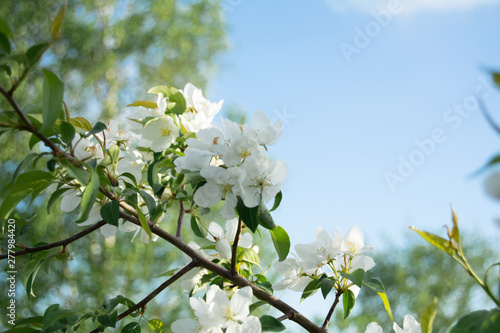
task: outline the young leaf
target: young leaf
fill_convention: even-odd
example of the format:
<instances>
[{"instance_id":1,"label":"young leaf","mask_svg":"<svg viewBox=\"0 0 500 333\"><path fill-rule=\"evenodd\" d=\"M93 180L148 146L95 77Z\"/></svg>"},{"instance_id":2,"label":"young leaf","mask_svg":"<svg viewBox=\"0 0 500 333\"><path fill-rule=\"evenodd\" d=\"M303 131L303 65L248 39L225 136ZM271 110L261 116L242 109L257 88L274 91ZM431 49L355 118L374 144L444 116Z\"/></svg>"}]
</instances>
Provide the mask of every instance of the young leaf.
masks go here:
<instances>
[{"instance_id":1,"label":"young leaf","mask_svg":"<svg viewBox=\"0 0 500 333\"><path fill-rule=\"evenodd\" d=\"M64 4L57 15L51 27L51 34L53 39L56 39L59 35L61 26L63 22L66 9L66 4Z\"/></svg>"},{"instance_id":2,"label":"young leaf","mask_svg":"<svg viewBox=\"0 0 500 333\"><path fill-rule=\"evenodd\" d=\"M498 72L493 72L492 75L494 83L499 87L500 87L500 73Z\"/></svg>"},{"instance_id":3,"label":"young leaf","mask_svg":"<svg viewBox=\"0 0 500 333\"><path fill-rule=\"evenodd\" d=\"M0 33L0 54L10 54L11 50L11 45L9 40L7 36L1 32Z\"/></svg>"},{"instance_id":4,"label":"young leaf","mask_svg":"<svg viewBox=\"0 0 500 333\"><path fill-rule=\"evenodd\" d=\"M386 293L384 285L379 280L374 278L371 278L363 282L363 286L364 285L368 287L378 293Z\"/></svg>"},{"instance_id":5,"label":"young leaf","mask_svg":"<svg viewBox=\"0 0 500 333\"><path fill-rule=\"evenodd\" d=\"M239 215L243 222L252 232L256 231L259 223L257 214L258 212L258 205L257 207L249 208L244 205L243 201L239 196L236 209Z\"/></svg>"},{"instance_id":6,"label":"young leaf","mask_svg":"<svg viewBox=\"0 0 500 333\"><path fill-rule=\"evenodd\" d=\"M454 241L455 239L456 244L460 246L460 234L458 226L458 219L455 212L453 208L452 209L452 215L453 227L451 232L451 236Z\"/></svg>"},{"instance_id":7,"label":"young leaf","mask_svg":"<svg viewBox=\"0 0 500 333\"><path fill-rule=\"evenodd\" d=\"M258 254L252 249L243 249L239 256L238 257L239 260L246 262L251 264L260 266L260 259Z\"/></svg>"},{"instance_id":8,"label":"young leaf","mask_svg":"<svg viewBox=\"0 0 500 333\"><path fill-rule=\"evenodd\" d=\"M279 206L282 200L282 193L280 190L275 197L273 206L269 211L271 212L277 209Z\"/></svg>"},{"instance_id":9,"label":"young leaf","mask_svg":"<svg viewBox=\"0 0 500 333\"><path fill-rule=\"evenodd\" d=\"M437 297L434 297L433 301L424 309L420 316L420 320L419 321L421 325L421 333L432 333L433 323L435 317L437 313L437 307L438 301Z\"/></svg>"},{"instance_id":10,"label":"young leaf","mask_svg":"<svg viewBox=\"0 0 500 333\"><path fill-rule=\"evenodd\" d=\"M150 241L152 238L152 234L147 220L145 216L140 209L136 209L138 214L138 217L142 227L146 232L149 237Z\"/></svg>"},{"instance_id":11,"label":"young leaf","mask_svg":"<svg viewBox=\"0 0 500 333\"><path fill-rule=\"evenodd\" d=\"M190 225L191 223L191 228L194 234L199 237L201 238L205 238L207 234L207 233L206 229L202 226L199 225L198 221L195 216L191 216Z\"/></svg>"},{"instance_id":12,"label":"young leaf","mask_svg":"<svg viewBox=\"0 0 500 333\"><path fill-rule=\"evenodd\" d=\"M158 333L162 333L165 328L165 325L161 320L157 319L153 319L149 321L148 322L148 323L150 327L154 332Z\"/></svg>"},{"instance_id":13,"label":"young leaf","mask_svg":"<svg viewBox=\"0 0 500 333\"><path fill-rule=\"evenodd\" d=\"M91 167L87 167L87 169L90 173L90 181L83 192L80 207L80 216L76 223L82 222L87 220L89 213L93 206L97 197L99 190L99 177L97 173L93 171Z\"/></svg>"},{"instance_id":14,"label":"young leaf","mask_svg":"<svg viewBox=\"0 0 500 333\"><path fill-rule=\"evenodd\" d=\"M389 301L385 293L378 292L378 294L382 300L384 305L384 307L386 311L392 322L394 321L393 315L391 310Z\"/></svg>"},{"instance_id":15,"label":"young leaf","mask_svg":"<svg viewBox=\"0 0 500 333\"><path fill-rule=\"evenodd\" d=\"M321 285L321 280L319 279L313 279L312 281L308 283L308 284L305 288L301 296L300 302L301 302L310 296L311 296L319 290Z\"/></svg>"},{"instance_id":16,"label":"young leaf","mask_svg":"<svg viewBox=\"0 0 500 333\"><path fill-rule=\"evenodd\" d=\"M333 281L327 278L321 280L321 289L324 300L333 288L335 284L335 281Z\"/></svg>"},{"instance_id":17,"label":"young leaf","mask_svg":"<svg viewBox=\"0 0 500 333\"><path fill-rule=\"evenodd\" d=\"M259 223L264 227L268 229L272 230L276 228L276 226L270 213L265 204L263 200L262 199L259 205L257 211Z\"/></svg>"},{"instance_id":18,"label":"young leaf","mask_svg":"<svg viewBox=\"0 0 500 333\"><path fill-rule=\"evenodd\" d=\"M87 136L93 135L101 132L107 129L107 127L104 123L100 122L97 122L87 134Z\"/></svg>"},{"instance_id":19,"label":"young leaf","mask_svg":"<svg viewBox=\"0 0 500 333\"><path fill-rule=\"evenodd\" d=\"M272 241L278 255L279 259L280 262L285 260L288 255L290 247L290 240L288 235L282 227L278 226L273 230L270 230Z\"/></svg>"},{"instance_id":20,"label":"young leaf","mask_svg":"<svg viewBox=\"0 0 500 333\"><path fill-rule=\"evenodd\" d=\"M43 83L43 96L42 113L43 123L42 130L49 128L54 124L61 114L62 112L64 89L64 83L53 73L47 69L43 69L44 78Z\"/></svg>"},{"instance_id":21,"label":"young leaf","mask_svg":"<svg viewBox=\"0 0 500 333\"><path fill-rule=\"evenodd\" d=\"M129 107L137 106L144 107L150 109L156 109L158 106L156 102L150 101L137 101L133 103L132 103L126 106Z\"/></svg>"},{"instance_id":22,"label":"young leaf","mask_svg":"<svg viewBox=\"0 0 500 333\"><path fill-rule=\"evenodd\" d=\"M28 49L25 54L28 68L29 67L34 67L40 60L44 52L48 49L49 45L48 43L42 43L33 46Z\"/></svg>"},{"instance_id":23,"label":"young leaf","mask_svg":"<svg viewBox=\"0 0 500 333\"><path fill-rule=\"evenodd\" d=\"M138 322L131 322L122 328L121 333L139 333L141 332L141 328Z\"/></svg>"},{"instance_id":24,"label":"young leaf","mask_svg":"<svg viewBox=\"0 0 500 333\"><path fill-rule=\"evenodd\" d=\"M62 122L59 126L60 133L61 135L61 139L64 143L69 144L71 143L75 136L76 132L74 126L67 122Z\"/></svg>"},{"instance_id":25,"label":"young leaf","mask_svg":"<svg viewBox=\"0 0 500 333\"><path fill-rule=\"evenodd\" d=\"M118 201L114 200L113 200L103 205L100 211L100 214L103 219L103 220L112 225L117 226L118 226L119 216L120 206Z\"/></svg>"},{"instance_id":26,"label":"young leaf","mask_svg":"<svg viewBox=\"0 0 500 333\"><path fill-rule=\"evenodd\" d=\"M286 329L286 327L277 319L271 316L267 315L262 315L259 319L261 323L262 331L263 332L280 332Z\"/></svg>"},{"instance_id":27,"label":"young leaf","mask_svg":"<svg viewBox=\"0 0 500 333\"><path fill-rule=\"evenodd\" d=\"M416 232L423 238L429 242L432 245L442 250L448 254L452 256L453 256L454 252L450 245L450 241L436 235L427 232L421 231L414 227L410 227L410 229Z\"/></svg>"},{"instance_id":28,"label":"young leaf","mask_svg":"<svg viewBox=\"0 0 500 333\"><path fill-rule=\"evenodd\" d=\"M341 272L340 275L345 278L349 280L359 287L361 288L363 284L363 280L365 272L363 269L358 269L351 273L345 273Z\"/></svg>"},{"instance_id":29,"label":"young leaf","mask_svg":"<svg viewBox=\"0 0 500 333\"><path fill-rule=\"evenodd\" d=\"M349 315L355 304L355 297L353 292L349 289L347 291L343 293L343 303L344 315L344 319L346 319Z\"/></svg>"},{"instance_id":30,"label":"young leaf","mask_svg":"<svg viewBox=\"0 0 500 333\"><path fill-rule=\"evenodd\" d=\"M86 131L90 131L92 128L92 126L85 118L81 117L73 117L75 118L70 118L69 122L75 127L82 129Z\"/></svg>"}]
</instances>

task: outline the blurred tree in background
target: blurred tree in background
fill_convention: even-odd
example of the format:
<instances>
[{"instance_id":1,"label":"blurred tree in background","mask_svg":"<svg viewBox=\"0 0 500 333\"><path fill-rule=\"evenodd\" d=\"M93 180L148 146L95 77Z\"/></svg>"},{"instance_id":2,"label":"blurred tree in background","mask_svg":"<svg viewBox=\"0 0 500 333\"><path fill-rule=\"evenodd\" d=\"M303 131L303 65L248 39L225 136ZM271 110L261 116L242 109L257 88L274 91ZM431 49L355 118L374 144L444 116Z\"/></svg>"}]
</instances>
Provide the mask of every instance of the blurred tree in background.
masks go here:
<instances>
[{"instance_id":1,"label":"blurred tree in background","mask_svg":"<svg viewBox=\"0 0 500 333\"><path fill-rule=\"evenodd\" d=\"M26 50L28 44L50 39L49 23L53 20L63 3L68 3L60 40L50 48L41 65L57 73L66 84L64 98L72 115L84 115L89 119L111 119L125 106L133 101L147 98L145 88L160 84L183 87L188 81L204 89L209 76L215 71L216 57L227 48L224 19L218 1L202 0L189 1L159 0L132 1L128 0L50 0L46 1L2 0L0 8L0 15L18 36L14 48ZM35 295L41 297L28 300L24 292L19 292L21 316L41 315L48 304L59 303L64 307L85 310L95 309L105 299L120 295L135 295L139 300L165 280L153 278L163 273L155 267L176 267L173 254L166 243L160 251L137 239L131 244L132 234L120 233L106 240L97 232L68 246L68 252L74 252L74 261L63 260L41 270L34 286ZM46 235L43 241L49 243L69 237L82 229L73 223L78 215L62 213L57 202L48 215L42 208L47 203L37 199L31 206L21 204L17 209L28 230L23 237L25 246L34 246L40 235ZM27 137L21 133L0 136L0 171L3 176L0 182L0 194L24 156L27 146ZM181 311L174 289L169 289L168 294L162 295L149 304L148 313L168 321ZM41 98L41 79L28 80L16 93L18 100L36 104ZM30 260L27 256L18 260L20 270ZM5 304L7 295L1 294L0 304ZM9 110L2 98L0 109ZM169 215L162 224L168 229ZM31 105L20 105L26 110ZM19 282L19 291L24 290Z\"/></svg>"},{"instance_id":2,"label":"blurred tree in background","mask_svg":"<svg viewBox=\"0 0 500 333\"><path fill-rule=\"evenodd\" d=\"M386 250L380 251L376 249L370 254L376 263L375 267L370 271L370 275L384 281L393 312L395 318L403 318L406 313L418 318L427 305L431 303L434 297L438 297L438 311L435 319L433 332L445 333L457 319L473 310L489 308L493 308L494 304L467 272L448 255L442 251L438 251L413 233L408 236L403 248L398 245L389 245ZM381 303L380 296L368 289L361 293L356 301L355 311L344 321L342 311L337 311L336 326L344 329L355 327L355 331L363 332L370 322L376 321L383 327L391 327L390 319L384 312L380 311ZM476 233L465 236L463 240L465 253L470 264L478 273L483 274L486 267L498 261L498 253L494 243L486 239L483 235Z\"/></svg>"}]
</instances>

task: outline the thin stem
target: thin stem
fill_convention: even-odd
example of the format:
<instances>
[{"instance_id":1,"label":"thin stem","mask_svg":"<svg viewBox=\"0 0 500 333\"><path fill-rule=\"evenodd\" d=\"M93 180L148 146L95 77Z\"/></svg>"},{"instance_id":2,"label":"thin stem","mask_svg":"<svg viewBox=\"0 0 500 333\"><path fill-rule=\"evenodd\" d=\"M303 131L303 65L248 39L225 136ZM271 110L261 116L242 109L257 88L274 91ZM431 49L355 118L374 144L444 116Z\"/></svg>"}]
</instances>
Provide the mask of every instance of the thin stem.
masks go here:
<instances>
[{"instance_id":1,"label":"thin stem","mask_svg":"<svg viewBox=\"0 0 500 333\"><path fill-rule=\"evenodd\" d=\"M342 293L339 289L336 293L335 299L333 304L328 313L322 326L322 332L327 332L327 328L329 324L331 317L336 307L339 302L340 297L342 294Z\"/></svg>"},{"instance_id":2,"label":"thin stem","mask_svg":"<svg viewBox=\"0 0 500 333\"><path fill-rule=\"evenodd\" d=\"M285 321L284 320L292 318L294 314L293 312L288 312L290 313L287 313L277 318L277 320L281 321Z\"/></svg>"},{"instance_id":3,"label":"thin stem","mask_svg":"<svg viewBox=\"0 0 500 333\"><path fill-rule=\"evenodd\" d=\"M77 240L98 229L106 224L106 223L103 219L95 224L72 236L63 240L52 243L39 246L35 247L28 247L23 249L25 250L18 251L13 254L6 254L0 255L0 260L7 258L10 256L18 256L30 253L43 251L49 249L60 246L64 246L65 247L69 244Z\"/></svg>"},{"instance_id":4,"label":"thin stem","mask_svg":"<svg viewBox=\"0 0 500 333\"><path fill-rule=\"evenodd\" d=\"M181 201L179 202L180 208L179 214L178 218L177 225L176 237L180 239L182 238L182 234L181 236L182 230L182 225L184 214L185 214L184 203L185 202ZM183 191L185 189L185 185L183 185L182 187Z\"/></svg>"},{"instance_id":5,"label":"thin stem","mask_svg":"<svg viewBox=\"0 0 500 333\"><path fill-rule=\"evenodd\" d=\"M241 233L242 225L242 220L239 216L238 223L235 238L233 243L232 248L231 265L230 272L235 275L237 274L236 269L236 260L238 244Z\"/></svg>"},{"instance_id":6,"label":"thin stem","mask_svg":"<svg viewBox=\"0 0 500 333\"><path fill-rule=\"evenodd\" d=\"M197 261L193 260L187 265L179 271L173 276L163 283L152 292L139 302L122 313L117 317L117 321L121 320L134 312L145 307L147 303L148 303L161 292L169 286L198 265ZM99 332L99 329L96 329L90 332L95 333Z\"/></svg>"}]
</instances>

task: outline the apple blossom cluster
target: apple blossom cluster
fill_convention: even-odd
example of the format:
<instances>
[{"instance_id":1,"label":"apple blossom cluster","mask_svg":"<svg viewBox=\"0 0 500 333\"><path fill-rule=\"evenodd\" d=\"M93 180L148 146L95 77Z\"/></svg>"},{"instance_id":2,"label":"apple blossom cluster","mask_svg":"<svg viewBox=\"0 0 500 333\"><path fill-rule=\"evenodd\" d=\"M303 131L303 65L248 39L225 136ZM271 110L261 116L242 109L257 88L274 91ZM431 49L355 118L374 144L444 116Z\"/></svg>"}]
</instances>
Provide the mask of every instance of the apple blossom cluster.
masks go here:
<instances>
[{"instance_id":1,"label":"apple blossom cluster","mask_svg":"<svg viewBox=\"0 0 500 333\"><path fill-rule=\"evenodd\" d=\"M227 119L222 120L222 124L215 123L210 127L199 131L196 138L187 138L187 148L184 155L174 161L178 172L185 170L199 173L208 182L197 190L194 196L194 201L201 207L212 207L224 199L224 206L221 212L221 216L228 220L236 217L235 209L238 201L237 197L241 197L246 207L255 207L259 205L262 199L266 203L276 196L287 174L287 166L282 161L270 162L265 155L265 146L275 144L281 133L281 122L271 125L266 115L260 111L255 113L251 123L242 126Z\"/></svg>"},{"instance_id":2,"label":"apple blossom cluster","mask_svg":"<svg viewBox=\"0 0 500 333\"><path fill-rule=\"evenodd\" d=\"M218 123L213 121L216 114L220 111L223 101L211 102L204 97L200 89L189 83L181 91L165 86L154 87L148 92L157 94L157 102L137 102L130 105L137 106L128 117L130 121L127 130L120 129L117 122L112 120L100 130L75 135L70 147L72 155L83 161L93 161L104 168L107 178L116 180L112 185L118 194L127 195L134 189L125 182L133 183L140 190L136 207L152 220L151 200L155 201L153 206L168 205L176 198L176 194L171 192L172 181L180 174L197 174L205 183L196 190L192 199L197 206L204 208L214 207L223 199L224 205L220 213L224 219L229 220L236 218L235 208L240 197L246 207L255 207L274 198L279 191L287 173L287 167L282 161L270 162L266 155L267 146L274 145L281 135L282 126L279 120L272 125L264 112L257 112L249 124L240 125L227 119ZM52 191L59 190L65 192L61 202L61 210L70 213L80 205L86 182L74 176L71 181L53 187ZM141 232L141 238L145 243L151 240L144 230L130 223L120 221L118 225L106 224L100 231L106 237L114 236L116 230ZM89 212L87 221L80 221L83 226L100 219L100 209L110 200L97 198L96 203ZM226 244L218 241L219 252L223 257L227 255ZM156 165L171 165L162 169ZM156 221L162 220L156 215Z\"/></svg>"},{"instance_id":3,"label":"apple blossom cluster","mask_svg":"<svg viewBox=\"0 0 500 333\"><path fill-rule=\"evenodd\" d=\"M410 315L406 315L404 318L403 327L402 329L397 323L394 323L393 328L396 333L421 333L421 324L414 318ZM375 322L371 322L367 327L365 333L383 333L382 328Z\"/></svg>"},{"instance_id":4,"label":"apple blossom cluster","mask_svg":"<svg viewBox=\"0 0 500 333\"><path fill-rule=\"evenodd\" d=\"M285 277L272 287L276 290L290 289L294 291L303 292L306 287L315 279L326 273L327 277L336 281L335 288L339 290L347 288L351 290L356 297L359 292L360 288L340 275L340 273L350 273L360 269L366 272L376 265L371 257L362 254L366 252L371 251L373 247L369 246L365 246L363 234L358 226L356 225L350 229L348 233L344 236L340 232L330 234L321 227L318 227L315 234L315 242L308 244L297 244L295 247L296 255L292 258L288 258L281 262L277 262L273 265L277 271Z\"/></svg>"},{"instance_id":5,"label":"apple blossom cluster","mask_svg":"<svg viewBox=\"0 0 500 333\"><path fill-rule=\"evenodd\" d=\"M258 333L262 332L261 323L257 317L249 315L250 311L249 307L252 301L252 290L249 286L236 290L230 299L225 291L221 290L218 285L212 285L207 289L205 300L198 297L190 297L190 304L196 319L188 318L184 319L180 319L172 323L171 328L174 333L220 333L224 332L229 333Z\"/></svg>"}]
</instances>

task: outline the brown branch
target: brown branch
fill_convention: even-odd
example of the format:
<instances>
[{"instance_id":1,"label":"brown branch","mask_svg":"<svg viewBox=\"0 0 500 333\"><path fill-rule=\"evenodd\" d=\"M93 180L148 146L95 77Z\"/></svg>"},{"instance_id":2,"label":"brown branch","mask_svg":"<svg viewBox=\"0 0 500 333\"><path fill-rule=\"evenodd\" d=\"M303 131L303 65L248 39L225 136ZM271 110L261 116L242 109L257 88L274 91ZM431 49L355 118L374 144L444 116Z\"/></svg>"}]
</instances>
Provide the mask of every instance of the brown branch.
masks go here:
<instances>
[{"instance_id":1,"label":"brown branch","mask_svg":"<svg viewBox=\"0 0 500 333\"><path fill-rule=\"evenodd\" d=\"M52 243L39 246L35 247L27 247L23 249L25 250L18 251L13 254L6 254L0 255L0 260L7 258L10 256L18 256L26 254L35 252L39 252L45 250L60 246L64 246L65 247L69 244L87 235L105 225L106 223L103 219L95 224L72 236L63 240Z\"/></svg>"},{"instance_id":2,"label":"brown branch","mask_svg":"<svg viewBox=\"0 0 500 333\"><path fill-rule=\"evenodd\" d=\"M286 320L284 319L289 319L293 317L294 313L292 312L288 312L290 313L287 313L283 315L278 318L277 319L277 320L282 321Z\"/></svg>"},{"instance_id":3,"label":"brown branch","mask_svg":"<svg viewBox=\"0 0 500 333\"><path fill-rule=\"evenodd\" d=\"M342 294L342 292L337 290L334 302L328 313L322 326L322 332L327 332L327 328L329 324L331 317L336 307L339 302L340 297Z\"/></svg>"},{"instance_id":4,"label":"brown branch","mask_svg":"<svg viewBox=\"0 0 500 333\"><path fill-rule=\"evenodd\" d=\"M145 307L147 303L148 303L162 291L180 278L198 265L196 260L193 260L173 276L163 283L152 292L139 302L122 313L117 317L117 321L121 320L134 312L140 309ZM90 332L95 333L100 332L99 328L98 328Z\"/></svg>"},{"instance_id":5,"label":"brown branch","mask_svg":"<svg viewBox=\"0 0 500 333\"><path fill-rule=\"evenodd\" d=\"M181 240L149 221L148 221L151 232L157 235L161 238L172 244L191 258L198 261L198 266L202 267L230 281L235 285L241 288L247 286L251 287L254 296L258 299L266 302L275 308L286 314L293 313L290 319L301 326L309 332L317 333L328 331L323 330L285 302L253 284L246 279L238 275L233 275L229 270L206 259L193 249ZM141 226L139 219L120 211L120 217L136 225Z\"/></svg>"},{"instance_id":6,"label":"brown branch","mask_svg":"<svg viewBox=\"0 0 500 333\"><path fill-rule=\"evenodd\" d=\"M238 219L238 224L237 228L236 233L232 247L232 252L231 261L230 272L235 275L237 274L236 269L236 260L238 244L241 233L242 224L242 220L240 216Z\"/></svg>"}]
</instances>

